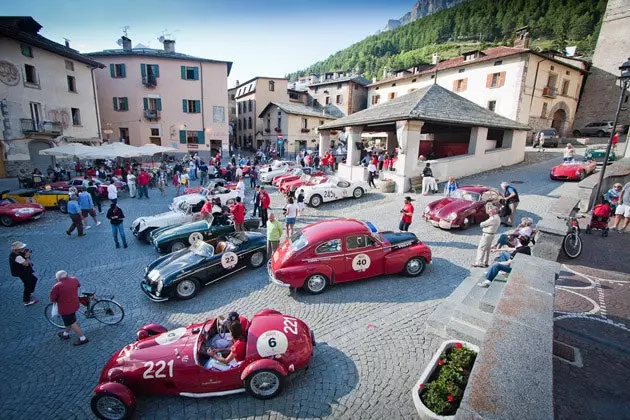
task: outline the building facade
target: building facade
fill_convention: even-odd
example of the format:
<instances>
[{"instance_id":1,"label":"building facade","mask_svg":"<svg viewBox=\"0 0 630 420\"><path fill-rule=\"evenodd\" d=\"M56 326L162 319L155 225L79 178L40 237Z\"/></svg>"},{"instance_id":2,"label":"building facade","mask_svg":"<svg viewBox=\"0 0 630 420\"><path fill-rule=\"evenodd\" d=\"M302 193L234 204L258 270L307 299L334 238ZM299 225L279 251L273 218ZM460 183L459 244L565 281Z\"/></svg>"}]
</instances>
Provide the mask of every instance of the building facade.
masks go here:
<instances>
[{"instance_id":1,"label":"building facade","mask_svg":"<svg viewBox=\"0 0 630 420\"><path fill-rule=\"evenodd\" d=\"M2 121L0 136L0 176L14 176L30 174L36 167L44 173L49 165L53 164L53 158L38 154L41 150L71 142L100 143L99 111L97 101L97 91L93 70L104 67L100 63L79 53L69 47L54 42L38 34L42 26L30 17L0 17L0 83L0 117Z\"/></svg>"},{"instance_id":2,"label":"building facade","mask_svg":"<svg viewBox=\"0 0 630 420\"><path fill-rule=\"evenodd\" d=\"M108 141L123 141L127 144L138 146L150 143L175 148L184 153L214 154L228 151L230 135L227 78L231 69L231 62L195 57L175 52L175 41L164 40L164 49L132 48L130 39L122 37L122 48L86 54L105 64L105 68L96 72L96 81L99 92L99 104L101 112L101 124Z\"/></svg>"},{"instance_id":3,"label":"building facade","mask_svg":"<svg viewBox=\"0 0 630 420\"><path fill-rule=\"evenodd\" d=\"M229 137L229 144L232 145L234 144L235 134L235 127L237 115L236 110L236 94L237 88L228 89L228 105L229 113L228 111Z\"/></svg>"},{"instance_id":4,"label":"building facade","mask_svg":"<svg viewBox=\"0 0 630 420\"><path fill-rule=\"evenodd\" d=\"M369 80L362 77L344 72L331 72L320 75L311 75L308 79L312 82L308 85L309 105L316 108L320 107L324 108L326 113L340 117L350 115L361 110L366 109L368 98L368 88Z\"/></svg>"}]
</instances>

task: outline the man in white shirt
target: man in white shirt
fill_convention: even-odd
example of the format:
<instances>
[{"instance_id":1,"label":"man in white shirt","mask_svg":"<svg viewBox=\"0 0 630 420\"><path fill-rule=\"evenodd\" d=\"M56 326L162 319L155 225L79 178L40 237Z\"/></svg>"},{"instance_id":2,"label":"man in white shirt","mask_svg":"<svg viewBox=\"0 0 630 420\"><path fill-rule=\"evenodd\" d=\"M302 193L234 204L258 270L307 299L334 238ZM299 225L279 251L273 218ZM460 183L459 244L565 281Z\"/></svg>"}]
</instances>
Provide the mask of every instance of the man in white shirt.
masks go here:
<instances>
[{"instance_id":1,"label":"man in white shirt","mask_svg":"<svg viewBox=\"0 0 630 420\"><path fill-rule=\"evenodd\" d=\"M242 203L244 200L245 189L244 184L242 177L237 177L238 181L235 190L237 191L237 195L242 198L241 199Z\"/></svg>"},{"instance_id":2,"label":"man in white shirt","mask_svg":"<svg viewBox=\"0 0 630 420\"><path fill-rule=\"evenodd\" d=\"M117 201L117 190L116 186L112 183L108 185L107 190L108 194L108 198L112 203L116 203Z\"/></svg>"},{"instance_id":3,"label":"man in white shirt","mask_svg":"<svg viewBox=\"0 0 630 420\"><path fill-rule=\"evenodd\" d=\"M239 180L243 177L243 171L241 167L242 166L238 166L235 171L235 172L236 179L240 179Z\"/></svg>"}]
</instances>

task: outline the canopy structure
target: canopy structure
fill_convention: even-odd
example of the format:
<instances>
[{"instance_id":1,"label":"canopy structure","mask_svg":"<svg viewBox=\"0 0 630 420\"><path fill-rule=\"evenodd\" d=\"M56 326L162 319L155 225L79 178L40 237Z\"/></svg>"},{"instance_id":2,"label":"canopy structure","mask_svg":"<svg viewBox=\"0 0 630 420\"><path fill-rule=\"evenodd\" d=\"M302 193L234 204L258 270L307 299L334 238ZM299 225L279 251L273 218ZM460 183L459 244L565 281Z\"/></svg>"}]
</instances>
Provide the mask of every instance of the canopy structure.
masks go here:
<instances>
[{"instance_id":1,"label":"canopy structure","mask_svg":"<svg viewBox=\"0 0 630 420\"><path fill-rule=\"evenodd\" d=\"M89 149L77 155L79 158L94 159L102 159L120 157L139 157L145 155L138 147L127 145L123 143L117 142L98 147L88 148Z\"/></svg>"},{"instance_id":2,"label":"canopy structure","mask_svg":"<svg viewBox=\"0 0 630 420\"><path fill-rule=\"evenodd\" d=\"M77 156L81 157L83 153L91 153L98 148L88 146L78 143L70 143L65 145L57 147L41 150L39 152L40 155L55 156L61 157L68 156Z\"/></svg>"},{"instance_id":3,"label":"canopy structure","mask_svg":"<svg viewBox=\"0 0 630 420\"><path fill-rule=\"evenodd\" d=\"M140 151L146 156L151 156L155 154L162 153L173 152L177 152L177 149L170 147L159 146L154 144L146 144L142 146L137 148Z\"/></svg>"}]
</instances>

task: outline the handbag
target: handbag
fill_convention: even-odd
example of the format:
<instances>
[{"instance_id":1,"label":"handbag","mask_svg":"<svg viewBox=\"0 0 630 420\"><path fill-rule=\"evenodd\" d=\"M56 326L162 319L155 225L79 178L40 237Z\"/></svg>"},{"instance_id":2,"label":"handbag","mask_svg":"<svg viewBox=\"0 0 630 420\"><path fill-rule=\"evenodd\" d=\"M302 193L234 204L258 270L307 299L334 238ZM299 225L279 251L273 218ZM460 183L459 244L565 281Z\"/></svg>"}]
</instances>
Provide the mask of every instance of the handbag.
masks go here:
<instances>
[{"instance_id":1,"label":"handbag","mask_svg":"<svg viewBox=\"0 0 630 420\"><path fill-rule=\"evenodd\" d=\"M53 305L51 311L51 316L53 317L57 317L59 316L58 307L57 303L53 303Z\"/></svg>"}]
</instances>

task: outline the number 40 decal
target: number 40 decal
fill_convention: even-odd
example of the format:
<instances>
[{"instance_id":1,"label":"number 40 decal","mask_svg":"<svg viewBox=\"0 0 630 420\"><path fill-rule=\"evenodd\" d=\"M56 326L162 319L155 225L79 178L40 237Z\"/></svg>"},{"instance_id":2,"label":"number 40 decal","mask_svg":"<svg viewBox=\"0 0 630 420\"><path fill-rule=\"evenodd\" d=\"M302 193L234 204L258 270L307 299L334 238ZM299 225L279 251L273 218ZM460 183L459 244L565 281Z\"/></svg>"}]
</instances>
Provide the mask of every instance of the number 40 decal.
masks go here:
<instances>
[{"instance_id":1,"label":"number 40 decal","mask_svg":"<svg viewBox=\"0 0 630 420\"><path fill-rule=\"evenodd\" d=\"M173 373L174 359L167 362L160 360L156 362L149 361L144 363L144 367L147 368L143 374L143 379L162 379L167 377L171 378L175 375ZM163 374L163 372L167 365L168 367L168 372ZM154 372L153 370L154 366L156 368Z\"/></svg>"}]
</instances>

